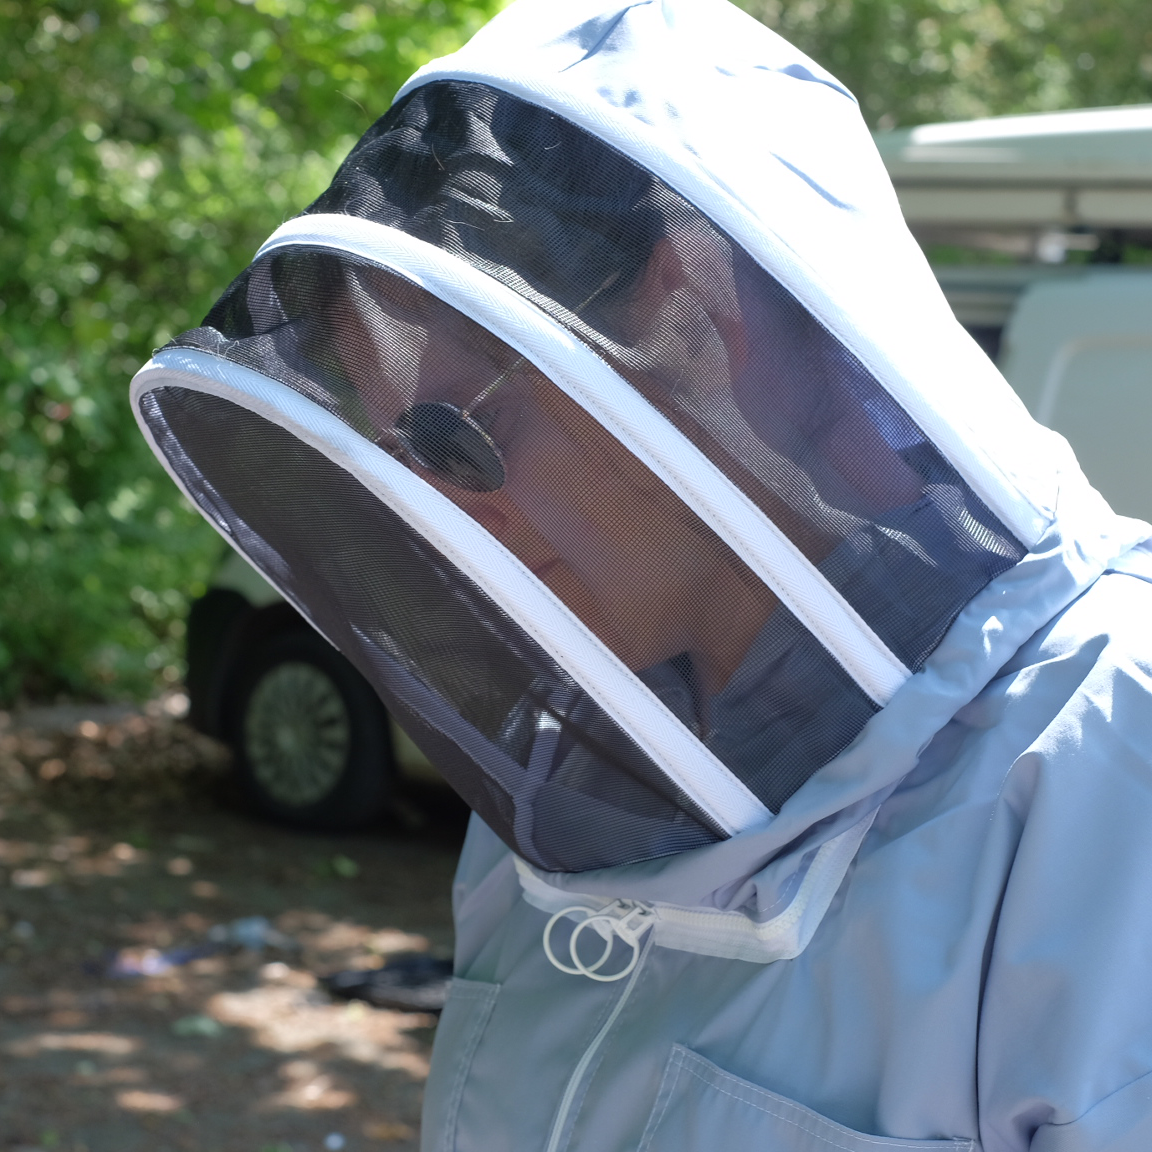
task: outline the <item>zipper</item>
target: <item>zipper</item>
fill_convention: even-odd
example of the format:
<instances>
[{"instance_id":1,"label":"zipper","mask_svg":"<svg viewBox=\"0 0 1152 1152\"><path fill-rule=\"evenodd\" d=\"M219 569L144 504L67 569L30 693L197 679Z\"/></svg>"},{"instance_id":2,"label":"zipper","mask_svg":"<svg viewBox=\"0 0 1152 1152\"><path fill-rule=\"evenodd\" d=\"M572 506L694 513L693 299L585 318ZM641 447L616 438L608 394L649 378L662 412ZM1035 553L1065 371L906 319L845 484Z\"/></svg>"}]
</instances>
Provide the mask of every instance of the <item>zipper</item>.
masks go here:
<instances>
[{"instance_id":1,"label":"zipper","mask_svg":"<svg viewBox=\"0 0 1152 1152\"><path fill-rule=\"evenodd\" d=\"M607 956L587 965L573 954L571 964L552 952L549 932L561 918L581 918L575 933L588 929L611 943L612 933L634 948L634 960L638 957L640 937L651 928L659 946L701 955L765 964L797 957L804 951L827 911L879 810L877 805L859 820L819 847L804 868L800 885L787 907L766 921L756 921L744 912L617 899L557 888L518 856L514 862L525 902L553 917L545 931L545 953L559 970L600 980L623 979L631 968L605 976L599 971Z\"/></svg>"},{"instance_id":2,"label":"zipper","mask_svg":"<svg viewBox=\"0 0 1152 1152\"><path fill-rule=\"evenodd\" d=\"M558 1152L568 1118L577 1092L593 1059L619 1017L637 982L653 943L651 937L641 949L630 976L615 1006L582 1055L574 1069L565 1087L546 1147L545 1152Z\"/></svg>"}]
</instances>

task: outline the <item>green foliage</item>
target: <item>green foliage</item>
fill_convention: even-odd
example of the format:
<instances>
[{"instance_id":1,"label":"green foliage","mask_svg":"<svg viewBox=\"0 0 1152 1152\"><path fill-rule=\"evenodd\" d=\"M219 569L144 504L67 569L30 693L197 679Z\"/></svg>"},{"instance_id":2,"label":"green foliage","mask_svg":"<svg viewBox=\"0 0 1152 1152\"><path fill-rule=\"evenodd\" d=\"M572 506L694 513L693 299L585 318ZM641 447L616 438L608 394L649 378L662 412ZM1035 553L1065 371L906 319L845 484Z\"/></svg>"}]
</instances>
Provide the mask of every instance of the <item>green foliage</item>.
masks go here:
<instances>
[{"instance_id":1,"label":"green foliage","mask_svg":"<svg viewBox=\"0 0 1152 1152\"><path fill-rule=\"evenodd\" d=\"M354 140L386 106L398 84L424 60L451 50L505 3L500 0L86 0L0 0L0 575L0 697L140 694L180 675L179 646L189 597L202 588L220 551L215 535L179 498L136 431L126 401L126 381L154 347L197 321L266 235L320 191ZM1152 100L1152 5L1146 0L743 0L744 6L834 71L857 92L869 121L883 126L990 113Z\"/></svg>"},{"instance_id":2,"label":"green foliage","mask_svg":"<svg viewBox=\"0 0 1152 1152\"><path fill-rule=\"evenodd\" d=\"M0 536L0 698L139 694L178 677L180 643L188 598L201 590L221 548L214 534L177 494L136 430L126 399L128 378L156 346L196 322L269 232L316 196L353 142L386 107L398 85L422 62L456 47L502 5L502 0L377 0L375 4L312 0L60 0L44 7L23 0L0 0Z\"/></svg>"},{"instance_id":3,"label":"green foliage","mask_svg":"<svg viewBox=\"0 0 1152 1152\"><path fill-rule=\"evenodd\" d=\"M883 127L1011 113L1152 101L1152 5L1146 0L738 0L742 6L837 75L856 95L870 124Z\"/></svg>"}]
</instances>

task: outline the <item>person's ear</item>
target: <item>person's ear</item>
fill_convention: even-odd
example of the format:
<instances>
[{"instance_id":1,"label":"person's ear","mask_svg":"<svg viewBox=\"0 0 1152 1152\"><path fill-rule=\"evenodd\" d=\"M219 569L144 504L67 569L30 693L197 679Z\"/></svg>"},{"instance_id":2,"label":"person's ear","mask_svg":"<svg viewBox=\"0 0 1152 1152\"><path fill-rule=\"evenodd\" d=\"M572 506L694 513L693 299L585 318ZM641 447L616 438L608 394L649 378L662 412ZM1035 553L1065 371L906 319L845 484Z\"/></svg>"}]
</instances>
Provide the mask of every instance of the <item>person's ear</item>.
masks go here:
<instances>
[{"instance_id":1,"label":"person's ear","mask_svg":"<svg viewBox=\"0 0 1152 1152\"><path fill-rule=\"evenodd\" d=\"M670 236L663 236L654 245L633 297L631 313L633 331L641 340L669 298L676 294L686 292L708 317L727 349L732 377L738 375L747 360L747 344L744 324L740 317L729 253L710 251L690 254Z\"/></svg>"},{"instance_id":2,"label":"person's ear","mask_svg":"<svg viewBox=\"0 0 1152 1152\"><path fill-rule=\"evenodd\" d=\"M650 254L632 295L629 309L631 330L640 340L652 324L668 297L688 284L683 263L668 237L664 236L657 241Z\"/></svg>"}]
</instances>

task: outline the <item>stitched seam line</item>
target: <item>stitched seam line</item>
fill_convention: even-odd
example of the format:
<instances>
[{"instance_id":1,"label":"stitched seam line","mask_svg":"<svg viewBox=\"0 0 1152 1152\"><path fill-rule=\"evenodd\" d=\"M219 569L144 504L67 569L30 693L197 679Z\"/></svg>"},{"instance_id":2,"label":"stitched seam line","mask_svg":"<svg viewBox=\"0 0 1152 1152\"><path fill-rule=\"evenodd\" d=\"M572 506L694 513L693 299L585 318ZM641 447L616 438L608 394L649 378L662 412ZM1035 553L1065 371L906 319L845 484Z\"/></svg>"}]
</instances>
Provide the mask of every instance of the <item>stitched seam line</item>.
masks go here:
<instances>
[{"instance_id":1,"label":"stitched seam line","mask_svg":"<svg viewBox=\"0 0 1152 1152\"><path fill-rule=\"evenodd\" d=\"M571 1142L571 1137L580 1118L587 1100L592 1081L605 1057L609 1038L605 1036L594 1059L589 1065L585 1072L583 1089L567 1121L568 1139L565 1143L565 1149ZM651 938L644 945L644 952L638 964L647 958L647 953L653 945L655 939ZM639 983L638 979L629 989L625 989L623 994L630 998ZM616 1024L620 1023L618 1016Z\"/></svg>"},{"instance_id":2,"label":"stitched seam line","mask_svg":"<svg viewBox=\"0 0 1152 1152\"><path fill-rule=\"evenodd\" d=\"M472 1022L460 1050L462 1057L459 1061L449 1097L446 1112L446 1121L440 1145L442 1152L453 1152L457 1120L464 1087L481 1033L486 1025L499 988L483 989L470 989L466 986L457 986L456 993L461 1000L478 1005L479 1010L474 1010Z\"/></svg>"},{"instance_id":3,"label":"stitched seam line","mask_svg":"<svg viewBox=\"0 0 1152 1152\"><path fill-rule=\"evenodd\" d=\"M674 1094L674 1088L684 1068L684 1050L676 1047L673 1052L659 1090L660 1094L657 1105L642 1136L638 1152L648 1152L653 1139L659 1130Z\"/></svg>"}]
</instances>

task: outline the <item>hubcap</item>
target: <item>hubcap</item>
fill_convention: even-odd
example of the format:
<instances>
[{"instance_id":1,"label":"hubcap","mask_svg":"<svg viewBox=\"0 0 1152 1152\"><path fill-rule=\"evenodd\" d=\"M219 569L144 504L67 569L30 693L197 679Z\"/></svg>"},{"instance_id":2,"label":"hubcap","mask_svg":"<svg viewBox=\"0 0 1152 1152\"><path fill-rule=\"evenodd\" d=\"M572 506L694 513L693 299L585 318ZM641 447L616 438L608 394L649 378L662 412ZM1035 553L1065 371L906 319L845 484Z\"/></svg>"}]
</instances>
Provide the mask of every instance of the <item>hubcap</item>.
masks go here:
<instances>
[{"instance_id":1,"label":"hubcap","mask_svg":"<svg viewBox=\"0 0 1152 1152\"><path fill-rule=\"evenodd\" d=\"M275 666L258 681L251 695L244 725L245 754L256 779L270 797L282 804L300 807L320 800L335 787L344 771L351 744L351 726L347 708L333 680L317 666L302 662L288 662Z\"/></svg>"}]
</instances>

